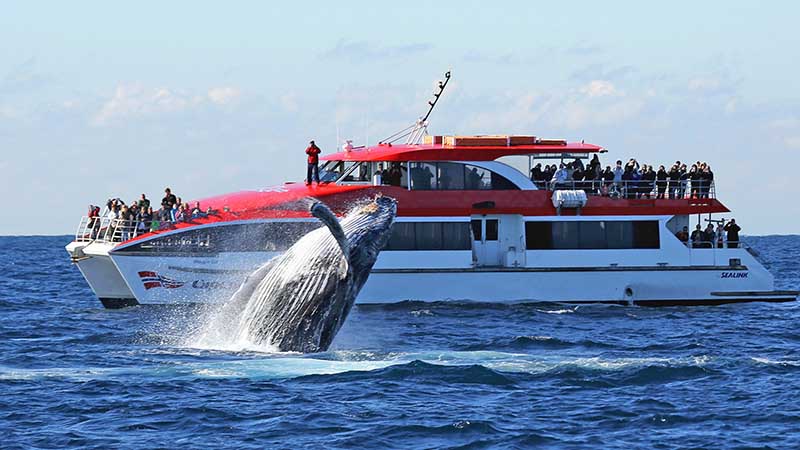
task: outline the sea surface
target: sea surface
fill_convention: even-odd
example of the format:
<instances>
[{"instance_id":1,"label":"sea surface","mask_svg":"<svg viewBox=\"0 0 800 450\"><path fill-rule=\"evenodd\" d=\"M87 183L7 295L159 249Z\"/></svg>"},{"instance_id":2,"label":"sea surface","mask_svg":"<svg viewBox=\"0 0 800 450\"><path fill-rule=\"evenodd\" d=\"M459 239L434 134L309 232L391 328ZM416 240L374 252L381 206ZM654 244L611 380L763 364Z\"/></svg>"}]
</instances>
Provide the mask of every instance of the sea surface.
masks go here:
<instances>
[{"instance_id":1,"label":"sea surface","mask_svg":"<svg viewBox=\"0 0 800 450\"><path fill-rule=\"evenodd\" d=\"M62 249L70 237L0 237L0 448L565 448L800 448L800 304L744 304L727 306L648 308L612 306L567 306L552 304L499 305L490 303L406 303L355 308L329 352L315 355L285 354L196 348L186 334L199 320L194 308L140 307L105 311ZM747 237L776 277L778 289L800 289L800 236Z\"/></svg>"}]
</instances>

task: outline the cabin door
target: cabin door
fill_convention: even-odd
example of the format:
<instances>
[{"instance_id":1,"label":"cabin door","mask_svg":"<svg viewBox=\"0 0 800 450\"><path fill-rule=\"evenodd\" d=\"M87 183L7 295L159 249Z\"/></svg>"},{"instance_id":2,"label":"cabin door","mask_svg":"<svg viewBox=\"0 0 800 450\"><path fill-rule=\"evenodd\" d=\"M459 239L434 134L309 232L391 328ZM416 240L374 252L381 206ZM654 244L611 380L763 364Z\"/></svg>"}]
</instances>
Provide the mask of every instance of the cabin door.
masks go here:
<instances>
[{"instance_id":1,"label":"cabin door","mask_svg":"<svg viewBox=\"0 0 800 450\"><path fill-rule=\"evenodd\" d=\"M475 262L477 266L503 266L503 260L500 245L499 234L500 220L496 217L484 217L478 218L473 218L471 222L473 241L473 251Z\"/></svg>"},{"instance_id":2,"label":"cabin door","mask_svg":"<svg viewBox=\"0 0 800 450\"><path fill-rule=\"evenodd\" d=\"M524 218L520 215L482 215L472 217L471 224L473 244L473 259L476 267L520 267L525 265Z\"/></svg>"}]
</instances>

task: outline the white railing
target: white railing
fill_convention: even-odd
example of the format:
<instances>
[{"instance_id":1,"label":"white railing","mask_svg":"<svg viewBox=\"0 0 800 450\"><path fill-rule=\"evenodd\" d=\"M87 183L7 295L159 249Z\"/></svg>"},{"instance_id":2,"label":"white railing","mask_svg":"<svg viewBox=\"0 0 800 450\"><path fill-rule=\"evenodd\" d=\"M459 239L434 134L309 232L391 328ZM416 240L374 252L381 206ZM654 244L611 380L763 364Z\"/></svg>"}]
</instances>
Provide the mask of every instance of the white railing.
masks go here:
<instances>
[{"instance_id":1,"label":"white railing","mask_svg":"<svg viewBox=\"0 0 800 450\"><path fill-rule=\"evenodd\" d=\"M76 242L99 242L104 243L119 242L123 242L150 231L150 223L143 229L138 229L141 222L133 220L113 219L105 217L93 217L83 216L80 221L76 232L75 239Z\"/></svg>"},{"instance_id":2,"label":"white railing","mask_svg":"<svg viewBox=\"0 0 800 450\"><path fill-rule=\"evenodd\" d=\"M716 198L714 181L708 182L703 181L699 182L683 181L679 182L640 180L636 181L626 180L618 182L599 180L570 180L557 182L549 180L533 180L538 188L549 191L558 190L583 190L589 195L599 195L614 198L624 198L633 199L637 198L654 199L658 198L673 199L711 199Z\"/></svg>"}]
</instances>

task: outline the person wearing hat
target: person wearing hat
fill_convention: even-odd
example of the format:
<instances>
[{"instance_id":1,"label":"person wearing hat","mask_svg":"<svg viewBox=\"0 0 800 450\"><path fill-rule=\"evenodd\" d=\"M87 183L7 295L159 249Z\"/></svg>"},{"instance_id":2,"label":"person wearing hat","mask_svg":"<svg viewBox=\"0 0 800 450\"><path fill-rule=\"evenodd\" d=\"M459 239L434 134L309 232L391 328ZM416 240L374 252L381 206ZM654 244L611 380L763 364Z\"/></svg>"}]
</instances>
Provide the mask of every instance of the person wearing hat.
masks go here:
<instances>
[{"instance_id":1,"label":"person wearing hat","mask_svg":"<svg viewBox=\"0 0 800 450\"><path fill-rule=\"evenodd\" d=\"M319 160L319 155L321 152L320 148L316 146L315 142L311 140L309 145L306 150L306 154L308 155L308 162L306 184L310 185L312 181L312 170L315 182L319 183L319 170L318 166Z\"/></svg>"}]
</instances>

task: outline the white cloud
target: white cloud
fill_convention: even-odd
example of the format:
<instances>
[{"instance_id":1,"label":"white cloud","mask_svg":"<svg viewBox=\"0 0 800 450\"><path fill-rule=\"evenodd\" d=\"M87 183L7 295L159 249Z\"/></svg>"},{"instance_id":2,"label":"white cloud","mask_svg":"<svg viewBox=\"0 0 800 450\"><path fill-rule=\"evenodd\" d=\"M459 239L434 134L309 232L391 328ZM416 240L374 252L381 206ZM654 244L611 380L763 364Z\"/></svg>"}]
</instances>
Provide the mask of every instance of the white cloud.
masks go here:
<instances>
[{"instance_id":1,"label":"white cloud","mask_svg":"<svg viewBox=\"0 0 800 450\"><path fill-rule=\"evenodd\" d=\"M138 84L120 84L116 89L113 96L106 102L92 120L92 124L98 126L104 125L114 120L129 117L146 116L154 113L177 112L185 109L190 105L198 101L185 95L173 92L166 88L148 88Z\"/></svg>"},{"instance_id":2,"label":"white cloud","mask_svg":"<svg viewBox=\"0 0 800 450\"><path fill-rule=\"evenodd\" d=\"M785 138L784 139L784 143L787 147L795 149L800 149L800 136L790 136Z\"/></svg>"},{"instance_id":3,"label":"white cloud","mask_svg":"<svg viewBox=\"0 0 800 450\"><path fill-rule=\"evenodd\" d=\"M580 92L591 97L619 96L623 94L609 81L601 80L592 80L587 84L580 88Z\"/></svg>"},{"instance_id":4,"label":"white cloud","mask_svg":"<svg viewBox=\"0 0 800 450\"><path fill-rule=\"evenodd\" d=\"M95 114L91 121L91 125L102 126L123 118L142 117L165 114L177 113L205 106L209 104L224 105L233 104L241 95L241 91L237 88L228 86L224 87L215 87L202 94L195 94L163 87L147 87L137 83L118 85L110 99L104 102L99 112Z\"/></svg>"},{"instance_id":5,"label":"white cloud","mask_svg":"<svg viewBox=\"0 0 800 450\"><path fill-rule=\"evenodd\" d=\"M704 77L697 77L689 80L688 85L688 89L691 91L715 91L720 88L721 84L720 80L716 78Z\"/></svg>"},{"instance_id":6,"label":"white cloud","mask_svg":"<svg viewBox=\"0 0 800 450\"><path fill-rule=\"evenodd\" d=\"M210 100L214 103L220 105L224 105L229 104L235 101L241 97L241 92L238 88L227 86L223 87L218 87L212 88L208 91L207 95Z\"/></svg>"},{"instance_id":7,"label":"white cloud","mask_svg":"<svg viewBox=\"0 0 800 450\"><path fill-rule=\"evenodd\" d=\"M4 105L0 105L0 118L7 119L14 119L20 116L19 111L14 108L10 106Z\"/></svg>"}]
</instances>

